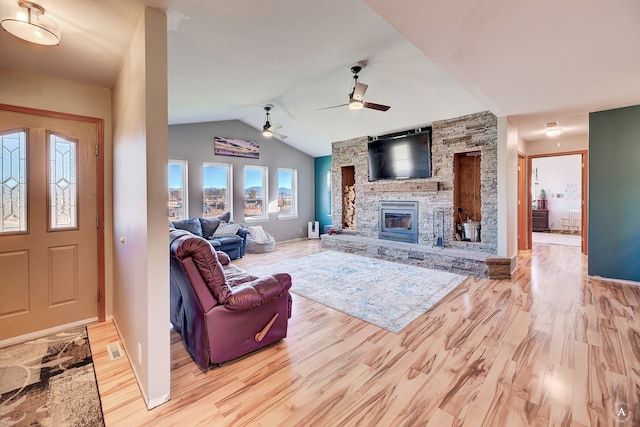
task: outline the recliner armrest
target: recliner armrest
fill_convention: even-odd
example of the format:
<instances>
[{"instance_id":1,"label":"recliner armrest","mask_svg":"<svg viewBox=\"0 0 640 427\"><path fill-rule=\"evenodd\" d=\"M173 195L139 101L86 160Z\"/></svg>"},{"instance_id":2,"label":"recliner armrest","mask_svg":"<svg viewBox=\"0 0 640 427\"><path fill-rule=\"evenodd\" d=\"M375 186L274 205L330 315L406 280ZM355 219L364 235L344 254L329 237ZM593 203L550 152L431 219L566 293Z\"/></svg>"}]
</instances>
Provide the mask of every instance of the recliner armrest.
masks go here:
<instances>
[{"instance_id":1,"label":"recliner armrest","mask_svg":"<svg viewBox=\"0 0 640 427\"><path fill-rule=\"evenodd\" d=\"M248 229L244 228L240 228L237 232L236 234L239 236L243 237L243 238L247 236L250 232Z\"/></svg>"},{"instance_id":2,"label":"recliner armrest","mask_svg":"<svg viewBox=\"0 0 640 427\"><path fill-rule=\"evenodd\" d=\"M264 276L231 288L231 294L224 304L224 306L232 310L239 311L244 311L249 310L278 298L287 293L291 286L291 276L286 273L279 273L272 276Z\"/></svg>"}]
</instances>

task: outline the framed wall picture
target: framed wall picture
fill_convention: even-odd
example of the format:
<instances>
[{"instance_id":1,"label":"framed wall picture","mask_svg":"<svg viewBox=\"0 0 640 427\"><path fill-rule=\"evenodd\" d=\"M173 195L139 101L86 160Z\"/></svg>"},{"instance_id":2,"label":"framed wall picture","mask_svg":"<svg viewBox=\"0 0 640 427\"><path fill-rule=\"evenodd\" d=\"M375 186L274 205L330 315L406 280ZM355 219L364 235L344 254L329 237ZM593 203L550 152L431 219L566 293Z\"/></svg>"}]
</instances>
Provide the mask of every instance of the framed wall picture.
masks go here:
<instances>
[{"instance_id":1,"label":"framed wall picture","mask_svg":"<svg viewBox=\"0 0 640 427\"><path fill-rule=\"evenodd\" d=\"M214 137L214 154L217 155L240 157L257 159L259 158L260 146L258 142L249 141L238 139L219 137Z\"/></svg>"}]
</instances>

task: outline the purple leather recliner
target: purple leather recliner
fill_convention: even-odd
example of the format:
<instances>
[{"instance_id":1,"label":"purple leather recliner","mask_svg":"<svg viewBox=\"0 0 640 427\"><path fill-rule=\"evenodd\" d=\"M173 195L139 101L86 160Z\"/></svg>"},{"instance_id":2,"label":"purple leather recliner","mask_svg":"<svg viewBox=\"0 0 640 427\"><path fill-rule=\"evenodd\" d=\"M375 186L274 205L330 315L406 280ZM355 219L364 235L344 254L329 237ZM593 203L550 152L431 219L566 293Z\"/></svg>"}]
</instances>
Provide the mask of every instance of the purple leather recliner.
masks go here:
<instances>
[{"instance_id":1,"label":"purple leather recliner","mask_svg":"<svg viewBox=\"0 0 640 427\"><path fill-rule=\"evenodd\" d=\"M171 230L170 235L170 281L171 321L176 331L180 333L187 350L201 369L207 370L211 364L219 364L241 356L278 341L286 337L292 302L290 293L291 277L285 273L259 277L252 275L229 263L229 258L222 252L217 253L205 239L182 230Z\"/></svg>"}]
</instances>

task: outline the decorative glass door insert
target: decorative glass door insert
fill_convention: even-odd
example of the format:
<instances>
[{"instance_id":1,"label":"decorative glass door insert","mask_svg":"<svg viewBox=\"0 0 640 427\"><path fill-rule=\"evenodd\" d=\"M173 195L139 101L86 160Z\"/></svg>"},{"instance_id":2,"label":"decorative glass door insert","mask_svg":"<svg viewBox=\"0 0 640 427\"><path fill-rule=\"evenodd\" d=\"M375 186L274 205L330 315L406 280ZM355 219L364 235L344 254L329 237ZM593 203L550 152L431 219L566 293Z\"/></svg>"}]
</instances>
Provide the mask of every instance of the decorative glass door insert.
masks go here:
<instances>
[{"instance_id":1,"label":"decorative glass door insert","mask_svg":"<svg viewBox=\"0 0 640 427\"><path fill-rule=\"evenodd\" d=\"M0 233L27 232L27 185L26 162L26 130L15 131L15 132L0 134L0 195L2 202L0 209Z\"/></svg>"}]
</instances>

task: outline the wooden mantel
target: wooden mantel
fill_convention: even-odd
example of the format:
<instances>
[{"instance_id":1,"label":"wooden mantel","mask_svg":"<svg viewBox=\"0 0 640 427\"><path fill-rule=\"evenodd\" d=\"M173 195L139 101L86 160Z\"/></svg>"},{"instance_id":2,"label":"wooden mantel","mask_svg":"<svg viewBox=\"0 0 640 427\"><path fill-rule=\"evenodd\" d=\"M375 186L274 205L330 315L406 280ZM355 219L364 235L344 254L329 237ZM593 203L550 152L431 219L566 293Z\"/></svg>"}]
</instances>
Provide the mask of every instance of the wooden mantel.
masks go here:
<instances>
[{"instance_id":1,"label":"wooden mantel","mask_svg":"<svg viewBox=\"0 0 640 427\"><path fill-rule=\"evenodd\" d=\"M438 181L412 181L401 181L379 182L372 182L359 185L357 189L365 193L392 192L438 192Z\"/></svg>"}]
</instances>

